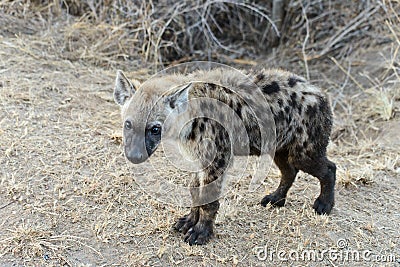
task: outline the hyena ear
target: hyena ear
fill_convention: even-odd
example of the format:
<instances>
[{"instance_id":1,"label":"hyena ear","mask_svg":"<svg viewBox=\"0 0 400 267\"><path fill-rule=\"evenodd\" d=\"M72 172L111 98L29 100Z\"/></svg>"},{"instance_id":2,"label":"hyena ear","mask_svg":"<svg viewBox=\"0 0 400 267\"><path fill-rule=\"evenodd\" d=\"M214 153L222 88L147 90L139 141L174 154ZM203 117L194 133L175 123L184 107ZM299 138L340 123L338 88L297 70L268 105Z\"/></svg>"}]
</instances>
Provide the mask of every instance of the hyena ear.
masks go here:
<instances>
[{"instance_id":1,"label":"hyena ear","mask_svg":"<svg viewBox=\"0 0 400 267\"><path fill-rule=\"evenodd\" d=\"M123 106L128 99L133 96L133 95L139 87L140 86L140 82L136 80L132 80L132 82L127 78L121 70L118 70L116 79L115 83L114 94L114 99L116 103L122 106Z\"/></svg>"},{"instance_id":2,"label":"hyena ear","mask_svg":"<svg viewBox=\"0 0 400 267\"><path fill-rule=\"evenodd\" d=\"M166 100L169 108L172 111L176 111L178 114L186 111L188 107L188 101L189 91L192 87L192 83L190 83L182 86L176 91L172 94L168 96Z\"/></svg>"}]
</instances>

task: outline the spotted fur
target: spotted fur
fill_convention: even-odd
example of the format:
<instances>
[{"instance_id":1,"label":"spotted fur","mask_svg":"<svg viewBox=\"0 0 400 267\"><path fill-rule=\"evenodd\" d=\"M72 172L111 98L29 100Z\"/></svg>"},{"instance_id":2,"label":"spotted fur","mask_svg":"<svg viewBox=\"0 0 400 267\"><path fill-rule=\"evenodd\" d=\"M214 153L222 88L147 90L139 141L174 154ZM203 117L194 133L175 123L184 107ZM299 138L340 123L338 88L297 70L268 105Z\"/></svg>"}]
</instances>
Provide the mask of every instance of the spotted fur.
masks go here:
<instances>
[{"instance_id":1,"label":"spotted fur","mask_svg":"<svg viewBox=\"0 0 400 267\"><path fill-rule=\"evenodd\" d=\"M203 170L192 182L191 194L195 205L188 214L177 221L174 228L185 235L184 239L190 244L204 244L213 236L213 227L219 204L215 197L219 195L221 190L224 172L232 162L232 155L259 155L270 152L271 140L262 140L259 117L266 128L274 123L276 128L276 138L272 143L276 149L274 160L282 174L279 186L273 193L266 196L261 200L261 205L283 206L288 192L299 169L320 179L321 191L313 207L318 214L329 214L334 204L335 164L327 159L326 152L332 125L332 113L327 98L321 90L301 77L287 71L263 69L243 71L243 76L237 75L237 71L226 69L216 69L211 71L200 71L186 75L170 75L154 79L141 85L136 81L129 81L120 71L117 76L115 94L115 101L122 106L122 114L124 126L125 155L134 163L142 163L155 151L160 138L152 134L155 125L163 126L166 116L175 111L189 121L180 133L179 140L191 156L198 159ZM214 99L225 104L241 120L229 120L227 112L219 112L209 101L201 102L196 106L188 108L185 101L201 98ZM215 117L201 116L205 110L216 110ZM268 118L261 101L265 101L272 114L272 118ZM207 139L213 140L217 150L213 150L211 144L202 142ZM227 120L232 121L228 128L218 122ZM244 127L248 140L239 137ZM259 89L266 100L254 96ZM141 129L146 129L144 134L140 135ZM198 189L200 185L207 189ZM127 123L134 126L126 127Z\"/></svg>"}]
</instances>

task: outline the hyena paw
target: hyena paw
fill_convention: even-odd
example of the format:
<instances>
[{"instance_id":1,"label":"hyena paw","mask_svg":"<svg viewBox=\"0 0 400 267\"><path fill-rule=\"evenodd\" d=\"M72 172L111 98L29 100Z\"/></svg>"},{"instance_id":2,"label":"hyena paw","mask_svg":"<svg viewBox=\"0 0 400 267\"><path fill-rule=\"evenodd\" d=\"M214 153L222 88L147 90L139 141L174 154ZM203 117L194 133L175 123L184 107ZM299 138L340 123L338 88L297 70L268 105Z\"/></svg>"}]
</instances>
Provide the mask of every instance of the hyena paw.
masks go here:
<instances>
[{"instance_id":1,"label":"hyena paw","mask_svg":"<svg viewBox=\"0 0 400 267\"><path fill-rule=\"evenodd\" d=\"M266 195L261 201L261 205L264 207L266 207L268 203L275 207L283 207L285 203L286 198L276 194L272 193L273 194Z\"/></svg>"},{"instance_id":2,"label":"hyena paw","mask_svg":"<svg viewBox=\"0 0 400 267\"><path fill-rule=\"evenodd\" d=\"M184 237L184 241L188 243L190 246L195 245L203 245L207 243L211 238L213 235L213 229L212 224L203 224L197 223L195 226L189 229Z\"/></svg>"},{"instance_id":3,"label":"hyena paw","mask_svg":"<svg viewBox=\"0 0 400 267\"><path fill-rule=\"evenodd\" d=\"M190 228L192 228L197 222L194 218L191 213L189 214L184 216L178 219L178 220L173 227L173 229L184 234L186 234Z\"/></svg>"},{"instance_id":4,"label":"hyena paw","mask_svg":"<svg viewBox=\"0 0 400 267\"><path fill-rule=\"evenodd\" d=\"M317 214L321 215L324 214L329 215L334 205L334 203L333 199L331 199L325 200L319 197L315 200L313 207L313 208Z\"/></svg>"}]
</instances>

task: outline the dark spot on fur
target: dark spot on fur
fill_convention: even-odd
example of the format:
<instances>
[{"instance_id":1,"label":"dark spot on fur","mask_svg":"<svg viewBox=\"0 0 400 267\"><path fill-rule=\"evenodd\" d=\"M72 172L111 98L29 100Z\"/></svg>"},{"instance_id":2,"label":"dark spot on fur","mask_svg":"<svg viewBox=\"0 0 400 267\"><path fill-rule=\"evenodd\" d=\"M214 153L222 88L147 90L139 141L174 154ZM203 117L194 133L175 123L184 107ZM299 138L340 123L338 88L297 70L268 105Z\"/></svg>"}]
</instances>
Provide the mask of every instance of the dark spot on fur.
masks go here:
<instances>
[{"instance_id":1,"label":"dark spot on fur","mask_svg":"<svg viewBox=\"0 0 400 267\"><path fill-rule=\"evenodd\" d=\"M216 86L214 83L209 83L208 86L210 90L215 90Z\"/></svg>"},{"instance_id":2,"label":"dark spot on fur","mask_svg":"<svg viewBox=\"0 0 400 267\"><path fill-rule=\"evenodd\" d=\"M280 110L277 116L277 120L279 121L283 121L285 116L284 117L284 112L281 110Z\"/></svg>"},{"instance_id":3,"label":"dark spot on fur","mask_svg":"<svg viewBox=\"0 0 400 267\"><path fill-rule=\"evenodd\" d=\"M225 167L225 160L222 158L217 161L217 166L218 168L222 168Z\"/></svg>"},{"instance_id":4,"label":"dark spot on fur","mask_svg":"<svg viewBox=\"0 0 400 267\"><path fill-rule=\"evenodd\" d=\"M200 133L203 133L205 129L205 124L204 123L200 123L199 125L199 129Z\"/></svg>"},{"instance_id":5,"label":"dark spot on fur","mask_svg":"<svg viewBox=\"0 0 400 267\"><path fill-rule=\"evenodd\" d=\"M278 99L278 102L277 100L279 107L281 107L283 106L283 100L282 99Z\"/></svg>"},{"instance_id":6,"label":"dark spot on fur","mask_svg":"<svg viewBox=\"0 0 400 267\"><path fill-rule=\"evenodd\" d=\"M229 89L224 87L220 87L221 91L223 91L224 94L229 96L230 95L234 94L233 93L233 91Z\"/></svg>"},{"instance_id":7,"label":"dark spot on fur","mask_svg":"<svg viewBox=\"0 0 400 267\"><path fill-rule=\"evenodd\" d=\"M219 136L219 140L217 141L223 141L225 139L225 135L223 131L220 131L219 134L218 138Z\"/></svg>"},{"instance_id":8,"label":"dark spot on fur","mask_svg":"<svg viewBox=\"0 0 400 267\"><path fill-rule=\"evenodd\" d=\"M194 129L196 129L196 128L198 124L198 119L194 119L192 123L192 129L188 136L188 139L193 140L197 137L196 136Z\"/></svg>"},{"instance_id":9,"label":"dark spot on fur","mask_svg":"<svg viewBox=\"0 0 400 267\"><path fill-rule=\"evenodd\" d=\"M280 88L277 82L276 83L275 81L270 84L268 84L262 87L262 91L267 94L271 94L274 93L279 92Z\"/></svg>"},{"instance_id":10,"label":"dark spot on fur","mask_svg":"<svg viewBox=\"0 0 400 267\"><path fill-rule=\"evenodd\" d=\"M286 113L289 113L290 111L290 107L288 106L287 105L284 109Z\"/></svg>"},{"instance_id":11,"label":"dark spot on fur","mask_svg":"<svg viewBox=\"0 0 400 267\"><path fill-rule=\"evenodd\" d=\"M291 76L288 80L288 84L290 87L294 87L295 86L297 82L296 78L292 77Z\"/></svg>"},{"instance_id":12,"label":"dark spot on fur","mask_svg":"<svg viewBox=\"0 0 400 267\"><path fill-rule=\"evenodd\" d=\"M307 148L306 147L308 146L308 142L306 141L303 142L303 147Z\"/></svg>"},{"instance_id":13,"label":"dark spot on fur","mask_svg":"<svg viewBox=\"0 0 400 267\"><path fill-rule=\"evenodd\" d=\"M256 84L265 78L265 75L262 73L258 73L255 78L254 84L255 83Z\"/></svg>"},{"instance_id":14,"label":"dark spot on fur","mask_svg":"<svg viewBox=\"0 0 400 267\"><path fill-rule=\"evenodd\" d=\"M188 138L189 140L193 140L197 137L196 136L193 130L189 133Z\"/></svg>"},{"instance_id":15,"label":"dark spot on fur","mask_svg":"<svg viewBox=\"0 0 400 267\"><path fill-rule=\"evenodd\" d=\"M215 169L210 168L209 170L209 174L210 176L214 176L215 174Z\"/></svg>"},{"instance_id":16,"label":"dark spot on fur","mask_svg":"<svg viewBox=\"0 0 400 267\"><path fill-rule=\"evenodd\" d=\"M303 95L310 95L315 97L319 97L321 96L317 93L313 92L302 92Z\"/></svg>"},{"instance_id":17,"label":"dark spot on fur","mask_svg":"<svg viewBox=\"0 0 400 267\"><path fill-rule=\"evenodd\" d=\"M290 97L291 101L291 105L293 108L297 107L298 103L297 100L297 96L296 92L293 92Z\"/></svg>"},{"instance_id":18,"label":"dark spot on fur","mask_svg":"<svg viewBox=\"0 0 400 267\"><path fill-rule=\"evenodd\" d=\"M296 130L296 132L300 134L303 133L303 128L301 127L297 127Z\"/></svg>"},{"instance_id":19,"label":"dark spot on fur","mask_svg":"<svg viewBox=\"0 0 400 267\"><path fill-rule=\"evenodd\" d=\"M192 123L192 127L193 129L197 127L198 123L198 119L194 119Z\"/></svg>"},{"instance_id":20,"label":"dark spot on fur","mask_svg":"<svg viewBox=\"0 0 400 267\"><path fill-rule=\"evenodd\" d=\"M288 80L288 84L290 87L294 87L297 83L298 82L305 82L304 80L294 77L290 77Z\"/></svg>"},{"instance_id":21,"label":"dark spot on fur","mask_svg":"<svg viewBox=\"0 0 400 267\"><path fill-rule=\"evenodd\" d=\"M302 112L302 105L298 105L297 107L298 109L298 113L301 114Z\"/></svg>"},{"instance_id":22,"label":"dark spot on fur","mask_svg":"<svg viewBox=\"0 0 400 267\"><path fill-rule=\"evenodd\" d=\"M242 107L241 103L237 103L236 112L236 114L240 117L238 118L242 119Z\"/></svg>"},{"instance_id":23,"label":"dark spot on fur","mask_svg":"<svg viewBox=\"0 0 400 267\"><path fill-rule=\"evenodd\" d=\"M257 147L253 145L251 145L250 148L250 155L260 156L261 154L261 150Z\"/></svg>"},{"instance_id":24,"label":"dark spot on fur","mask_svg":"<svg viewBox=\"0 0 400 267\"><path fill-rule=\"evenodd\" d=\"M317 111L317 107L313 105L308 105L306 111L306 115L310 117L312 117L316 115Z\"/></svg>"},{"instance_id":25,"label":"dark spot on fur","mask_svg":"<svg viewBox=\"0 0 400 267\"><path fill-rule=\"evenodd\" d=\"M286 122L289 124L292 120L291 116L289 116L286 118Z\"/></svg>"}]
</instances>

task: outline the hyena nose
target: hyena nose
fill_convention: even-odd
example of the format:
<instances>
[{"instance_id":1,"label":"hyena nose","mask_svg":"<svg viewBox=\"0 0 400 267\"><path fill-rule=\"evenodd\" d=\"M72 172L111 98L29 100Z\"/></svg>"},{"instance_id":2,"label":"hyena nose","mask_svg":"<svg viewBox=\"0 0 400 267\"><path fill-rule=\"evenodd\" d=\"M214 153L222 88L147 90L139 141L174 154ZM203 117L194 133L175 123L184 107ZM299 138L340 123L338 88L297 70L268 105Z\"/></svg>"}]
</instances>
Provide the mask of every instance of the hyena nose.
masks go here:
<instances>
[{"instance_id":1,"label":"hyena nose","mask_svg":"<svg viewBox=\"0 0 400 267\"><path fill-rule=\"evenodd\" d=\"M129 161L135 164L138 164L143 162L147 159L146 158L143 154L143 153L133 151L129 151L131 152L126 153L126 157L127 157Z\"/></svg>"}]
</instances>

